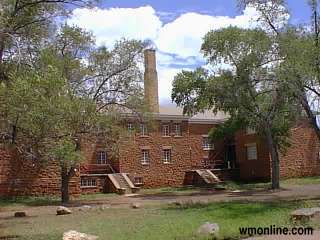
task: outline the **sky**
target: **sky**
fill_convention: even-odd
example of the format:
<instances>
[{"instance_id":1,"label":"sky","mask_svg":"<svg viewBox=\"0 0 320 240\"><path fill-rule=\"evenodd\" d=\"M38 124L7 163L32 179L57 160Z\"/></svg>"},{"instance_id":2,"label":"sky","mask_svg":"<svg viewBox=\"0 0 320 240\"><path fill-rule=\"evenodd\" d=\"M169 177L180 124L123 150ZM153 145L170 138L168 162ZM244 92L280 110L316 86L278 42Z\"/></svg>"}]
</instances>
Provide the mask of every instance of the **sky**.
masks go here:
<instances>
[{"instance_id":1,"label":"sky","mask_svg":"<svg viewBox=\"0 0 320 240\"><path fill-rule=\"evenodd\" d=\"M198 67L206 65L206 60L201 56L200 49L203 37L208 31L230 26L237 26L243 28L250 28L254 27L256 23L257 14L254 8L238 9L236 0L120 0L100 0L98 7L91 9L74 9L68 23L77 25L86 29L94 34L98 45L104 45L111 49L115 41L124 38L131 39L148 40L152 41L157 51L157 66L159 82L159 97L162 104L171 102L170 98L173 78L178 73L183 70L192 70ZM310 20L310 11L307 4L307 0L288 0L287 4L290 11L290 15L289 22L293 24L306 23Z\"/></svg>"}]
</instances>

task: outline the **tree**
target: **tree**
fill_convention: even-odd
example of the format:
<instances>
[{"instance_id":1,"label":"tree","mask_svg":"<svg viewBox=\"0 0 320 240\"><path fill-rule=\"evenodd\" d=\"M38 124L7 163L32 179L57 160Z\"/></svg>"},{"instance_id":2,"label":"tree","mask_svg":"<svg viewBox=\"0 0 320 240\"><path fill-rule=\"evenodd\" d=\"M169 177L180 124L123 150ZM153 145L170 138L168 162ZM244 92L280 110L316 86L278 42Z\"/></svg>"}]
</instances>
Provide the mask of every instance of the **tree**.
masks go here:
<instances>
[{"instance_id":1,"label":"tree","mask_svg":"<svg viewBox=\"0 0 320 240\"><path fill-rule=\"evenodd\" d=\"M48 40L49 36L53 34L56 29L56 17L63 17L68 16L69 12L67 5L84 6L90 7L95 1L85 0L2 0L0 3L0 81L8 81L10 76L10 71L19 67L27 67L33 65L33 58L39 49L39 45L43 45Z\"/></svg>"},{"instance_id":2,"label":"tree","mask_svg":"<svg viewBox=\"0 0 320 240\"><path fill-rule=\"evenodd\" d=\"M276 36L276 41L282 56L283 81L286 81L289 89L300 103L312 125L319 140L320 140L320 128L317 122L316 115L319 114L320 92L320 60L319 35L320 31L319 10L319 0L308 0L310 6L311 14L311 22L306 25L289 25L288 21L283 21L283 19L288 13L286 5L286 1L282 0L263 1L259 0L239 0L240 6L254 6L260 14L260 22L269 27ZM276 24L280 21L283 24Z\"/></svg>"},{"instance_id":3,"label":"tree","mask_svg":"<svg viewBox=\"0 0 320 240\"><path fill-rule=\"evenodd\" d=\"M245 125L257 130L259 134L267 140L267 144L271 154L272 166L272 189L279 188L279 151L285 149L289 128L294 118L293 109L295 107L290 96L282 93L286 92L286 85L278 79L280 68L276 63L279 55L272 39L269 35L262 30L245 30L234 27L209 32L206 35L201 49L210 64L214 65L222 63L229 65L228 69L222 68L215 74L210 74L208 70L200 68L192 72L187 71L183 71L174 78L172 98L177 104L184 107L184 113L191 114L205 110L224 111L230 115L230 120L220 127L218 131L224 131L222 128L236 130L240 127Z\"/></svg>"}]
</instances>

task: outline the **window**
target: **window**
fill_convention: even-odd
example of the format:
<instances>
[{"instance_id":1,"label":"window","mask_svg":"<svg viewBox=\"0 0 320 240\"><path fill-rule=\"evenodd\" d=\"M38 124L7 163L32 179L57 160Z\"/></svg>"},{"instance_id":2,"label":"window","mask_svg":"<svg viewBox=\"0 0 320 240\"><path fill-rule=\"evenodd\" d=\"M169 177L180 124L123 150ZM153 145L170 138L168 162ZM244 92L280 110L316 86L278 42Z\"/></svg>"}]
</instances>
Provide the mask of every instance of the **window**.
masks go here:
<instances>
[{"instance_id":1,"label":"window","mask_svg":"<svg viewBox=\"0 0 320 240\"><path fill-rule=\"evenodd\" d=\"M133 130L133 124L131 123L127 123L127 128L129 132L132 132Z\"/></svg>"},{"instance_id":2,"label":"window","mask_svg":"<svg viewBox=\"0 0 320 240\"><path fill-rule=\"evenodd\" d=\"M146 165L150 163L150 152L151 151L144 149L142 151L142 156L141 163L142 165Z\"/></svg>"},{"instance_id":3,"label":"window","mask_svg":"<svg viewBox=\"0 0 320 240\"><path fill-rule=\"evenodd\" d=\"M178 124L174 124L174 132L175 136L181 136L181 125L177 123Z\"/></svg>"},{"instance_id":4,"label":"window","mask_svg":"<svg viewBox=\"0 0 320 240\"><path fill-rule=\"evenodd\" d=\"M106 152L102 151L101 151L97 153L97 157L96 162L98 164L107 164L107 156Z\"/></svg>"},{"instance_id":5,"label":"window","mask_svg":"<svg viewBox=\"0 0 320 240\"><path fill-rule=\"evenodd\" d=\"M162 135L165 136L170 136L170 126L168 125L162 125Z\"/></svg>"},{"instance_id":6,"label":"window","mask_svg":"<svg viewBox=\"0 0 320 240\"><path fill-rule=\"evenodd\" d=\"M248 135L257 133L256 132L256 130L255 129L250 127L246 127L246 134Z\"/></svg>"},{"instance_id":7,"label":"window","mask_svg":"<svg viewBox=\"0 0 320 240\"><path fill-rule=\"evenodd\" d=\"M143 137L144 136L148 135L147 126L144 124L140 124L140 133Z\"/></svg>"},{"instance_id":8,"label":"window","mask_svg":"<svg viewBox=\"0 0 320 240\"><path fill-rule=\"evenodd\" d=\"M204 136L203 139L202 146L204 150L213 150L214 148L213 142L212 144L210 140L207 136Z\"/></svg>"},{"instance_id":9,"label":"window","mask_svg":"<svg viewBox=\"0 0 320 240\"><path fill-rule=\"evenodd\" d=\"M97 185L96 179L90 178L81 178L81 187L93 187Z\"/></svg>"},{"instance_id":10,"label":"window","mask_svg":"<svg viewBox=\"0 0 320 240\"><path fill-rule=\"evenodd\" d=\"M171 163L171 149L164 149L163 152L163 162L166 163Z\"/></svg>"},{"instance_id":11,"label":"window","mask_svg":"<svg viewBox=\"0 0 320 240\"><path fill-rule=\"evenodd\" d=\"M246 146L247 152L247 160L257 160L257 149L256 144L251 144Z\"/></svg>"},{"instance_id":12,"label":"window","mask_svg":"<svg viewBox=\"0 0 320 240\"><path fill-rule=\"evenodd\" d=\"M134 180L134 184L137 185L142 185L143 183L143 177L135 177Z\"/></svg>"}]
</instances>

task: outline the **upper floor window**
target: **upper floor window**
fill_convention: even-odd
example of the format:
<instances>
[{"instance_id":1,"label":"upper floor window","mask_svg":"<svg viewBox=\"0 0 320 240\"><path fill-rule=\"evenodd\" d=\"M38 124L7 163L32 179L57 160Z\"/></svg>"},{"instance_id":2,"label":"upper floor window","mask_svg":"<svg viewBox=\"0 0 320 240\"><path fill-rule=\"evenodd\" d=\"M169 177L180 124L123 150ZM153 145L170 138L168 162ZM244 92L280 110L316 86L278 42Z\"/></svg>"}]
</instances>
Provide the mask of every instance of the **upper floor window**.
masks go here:
<instances>
[{"instance_id":1,"label":"upper floor window","mask_svg":"<svg viewBox=\"0 0 320 240\"><path fill-rule=\"evenodd\" d=\"M256 130L255 129L250 127L246 127L246 134L248 135L257 133L256 132Z\"/></svg>"},{"instance_id":2,"label":"upper floor window","mask_svg":"<svg viewBox=\"0 0 320 240\"><path fill-rule=\"evenodd\" d=\"M207 136L204 136L202 142L202 146L204 150L212 150L214 149L214 145Z\"/></svg>"},{"instance_id":3,"label":"upper floor window","mask_svg":"<svg viewBox=\"0 0 320 240\"><path fill-rule=\"evenodd\" d=\"M146 125L142 123L141 125L140 123L140 134L143 136L149 135L148 134L147 126Z\"/></svg>"},{"instance_id":4,"label":"upper floor window","mask_svg":"<svg viewBox=\"0 0 320 240\"><path fill-rule=\"evenodd\" d=\"M97 157L96 162L98 164L106 164L107 162L107 155L105 151L100 151L97 153Z\"/></svg>"},{"instance_id":5,"label":"upper floor window","mask_svg":"<svg viewBox=\"0 0 320 240\"><path fill-rule=\"evenodd\" d=\"M170 136L170 127L167 123L166 125L162 125L162 136Z\"/></svg>"},{"instance_id":6,"label":"upper floor window","mask_svg":"<svg viewBox=\"0 0 320 240\"><path fill-rule=\"evenodd\" d=\"M133 123L127 123L127 129L129 132L133 131L134 128Z\"/></svg>"},{"instance_id":7,"label":"upper floor window","mask_svg":"<svg viewBox=\"0 0 320 240\"><path fill-rule=\"evenodd\" d=\"M174 132L175 136L181 136L182 135L181 130L181 124L177 123L175 124L174 125Z\"/></svg>"},{"instance_id":8,"label":"upper floor window","mask_svg":"<svg viewBox=\"0 0 320 240\"><path fill-rule=\"evenodd\" d=\"M144 165L146 165L150 163L150 151L146 149L143 149L142 152L141 164Z\"/></svg>"},{"instance_id":9,"label":"upper floor window","mask_svg":"<svg viewBox=\"0 0 320 240\"><path fill-rule=\"evenodd\" d=\"M164 149L163 152L163 162L166 163L171 163L171 149Z\"/></svg>"},{"instance_id":10,"label":"upper floor window","mask_svg":"<svg viewBox=\"0 0 320 240\"><path fill-rule=\"evenodd\" d=\"M257 148L256 144L251 144L246 146L247 156L247 160L257 160Z\"/></svg>"}]
</instances>

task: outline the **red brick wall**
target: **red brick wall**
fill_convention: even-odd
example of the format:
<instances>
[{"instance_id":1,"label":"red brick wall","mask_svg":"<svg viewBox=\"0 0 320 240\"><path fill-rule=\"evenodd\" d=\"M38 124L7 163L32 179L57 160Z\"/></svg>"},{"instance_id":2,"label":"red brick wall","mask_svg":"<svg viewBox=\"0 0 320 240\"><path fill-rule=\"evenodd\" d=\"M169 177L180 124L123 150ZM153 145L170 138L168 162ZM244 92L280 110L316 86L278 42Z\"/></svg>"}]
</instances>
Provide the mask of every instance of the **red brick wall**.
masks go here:
<instances>
[{"instance_id":1,"label":"red brick wall","mask_svg":"<svg viewBox=\"0 0 320 240\"><path fill-rule=\"evenodd\" d=\"M60 190L61 182L59 169L57 165L53 164L45 164L41 166L28 160L20 158L16 153L0 149L0 196L6 196L29 195L37 196L42 195L60 195ZM70 195L76 195L80 193L80 183L79 176L77 175L70 180Z\"/></svg>"},{"instance_id":2,"label":"red brick wall","mask_svg":"<svg viewBox=\"0 0 320 240\"><path fill-rule=\"evenodd\" d=\"M240 179L245 181L254 180L269 180L271 172L270 171L270 161L269 152L266 143L260 138L255 134L247 135L244 129L240 131L235 134L236 151L236 155L238 164L240 171ZM247 151L246 144L256 143L257 149L257 160L247 160Z\"/></svg>"},{"instance_id":3,"label":"red brick wall","mask_svg":"<svg viewBox=\"0 0 320 240\"><path fill-rule=\"evenodd\" d=\"M320 175L320 161L319 157L320 145L312 128L307 121L302 121L290 130L291 135L289 141L291 145L284 154L280 155L280 174L282 178L297 177ZM259 180L257 179L269 180L271 174L270 157L266 142L255 135L246 135L244 131L239 131L236 135L235 139L236 143L237 159L240 170L240 178L243 180ZM253 143L257 143L258 161L247 160L245 144Z\"/></svg>"},{"instance_id":4,"label":"red brick wall","mask_svg":"<svg viewBox=\"0 0 320 240\"><path fill-rule=\"evenodd\" d=\"M285 178L290 177L296 177L311 176L320 175L320 160L319 156L320 146L319 142L314 131L307 121L303 121L305 122L301 122L291 129L291 137L290 141L291 145L286 152L280 159L280 171L281 177Z\"/></svg>"},{"instance_id":5,"label":"red brick wall","mask_svg":"<svg viewBox=\"0 0 320 240\"><path fill-rule=\"evenodd\" d=\"M154 131L148 134L150 136L141 136L137 133L132 135L130 141L123 141L121 145L120 156L120 171L124 173L129 173L131 178L138 177L143 177L144 187L177 186L182 185L185 177L185 172L188 170L202 167L203 157L209 155L208 151L204 151L202 148L202 135L208 133L213 126L214 125L198 124L190 124L189 126L187 121L183 121L181 124L182 128L182 136L180 137L171 136L167 137L163 137L161 133L161 124L158 122ZM150 165L141 165L141 147L146 147L150 148ZM168 146L172 147L172 162L168 164L163 163L162 152L164 146ZM215 150L219 151L220 144L217 142ZM169 123L173 126L173 122Z\"/></svg>"}]
</instances>

